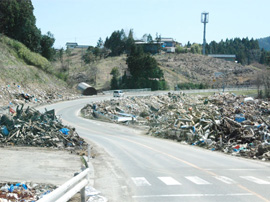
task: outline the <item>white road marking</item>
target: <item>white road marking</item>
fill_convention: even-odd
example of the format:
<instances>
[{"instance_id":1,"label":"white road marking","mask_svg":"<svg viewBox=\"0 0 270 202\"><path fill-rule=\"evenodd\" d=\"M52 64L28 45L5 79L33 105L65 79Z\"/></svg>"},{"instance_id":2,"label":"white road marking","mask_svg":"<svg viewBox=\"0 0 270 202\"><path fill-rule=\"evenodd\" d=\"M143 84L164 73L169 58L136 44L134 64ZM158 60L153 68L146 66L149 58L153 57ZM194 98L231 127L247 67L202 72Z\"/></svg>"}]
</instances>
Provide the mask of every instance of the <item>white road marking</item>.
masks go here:
<instances>
[{"instance_id":1,"label":"white road marking","mask_svg":"<svg viewBox=\"0 0 270 202\"><path fill-rule=\"evenodd\" d=\"M158 177L159 179L167 185L180 185L182 184L171 177Z\"/></svg>"},{"instance_id":2,"label":"white road marking","mask_svg":"<svg viewBox=\"0 0 270 202\"><path fill-rule=\"evenodd\" d=\"M199 185L206 184L210 184L210 183L196 176L186 176L188 177L184 177L186 178L194 183Z\"/></svg>"},{"instance_id":3,"label":"white road marking","mask_svg":"<svg viewBox=\"0 0 270 202\"><path fill-rule=\"evenodd\" d=\"M234 193L230 194L180 194L164 195L146 195L136 196L132 196L132 198L153 198L170 197L220 197L237 196L251 196L254 194L250 193Z\"/></svg>"},{"instance_id":4,"label":"white road marking","mask_svg":"<svg viewBox=\"0 0 270 202\"><path fill-rule=\"evenodd\" d=\"M237 183L233 180L227 177L223 176L215 176L216 179L221 181L227 184L234 184Z\"/></svg>"},{"instance_id":5,"label":"white road marking","mask_svg":"<svg viewBox=\"0 0 270 202\"><path fill-rule=\"evenodd\" d=\"M136 186L151 186L151 184L143 177L132 177L132 179Z\"/></svg>"},{"instance_id":6,"label":"white road marking","mask_svg":"<svg viewBox=\"0 0 270 202\"><path fill-rule=\"evenodd\" d=\"M270 182L268 181L263 180L258 178L256 178L252 176L239 176L242 178L255 183L260 184L270 184Z\"/></svg>"}]
</instances>

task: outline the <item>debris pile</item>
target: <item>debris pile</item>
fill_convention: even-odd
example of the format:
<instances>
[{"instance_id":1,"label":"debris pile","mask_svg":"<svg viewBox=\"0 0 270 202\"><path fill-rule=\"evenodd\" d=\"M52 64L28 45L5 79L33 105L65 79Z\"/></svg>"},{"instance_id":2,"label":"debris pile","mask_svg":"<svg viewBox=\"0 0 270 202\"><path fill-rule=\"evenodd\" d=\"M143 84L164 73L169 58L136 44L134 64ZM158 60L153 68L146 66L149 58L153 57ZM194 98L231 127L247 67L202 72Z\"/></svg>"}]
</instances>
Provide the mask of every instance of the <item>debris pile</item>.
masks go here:
<instances>
[{"instance_id":1,"label":"debris pile","mask_svg":"<svg viewBox=\"0 0 270 202\"><path fill-rule=\"evenodd\" d=\"M181 92L177 94L169 93L166 95L134 97L128 97L125 99L112 99L112 100L89 104L81 110L82 116L89 118L97 118L103 120L117 122L123 122L127 124L132 124L149 127L147 134L164 138L172 139L204 147L213 150L218 150L236 155L265 160L270 160L270 106L269 102L261 100L256 100L251 97L238 96L232 93L218 93L208 97L196 96L188 96Z\"/></svg>"},{"instance_id":2,"label":"debris pile","mask_svg":"<svg viewBox=\"0 0 270 202\"><path fill-rule=\"evenodd\" d=\"M21 201L28 202L32 202L37 200L41 198L52 191L57 187L53 185L36 184L30 183L18 183L14 184L8 183L0 183L0 202L17 202Z\"/></svg>"},{"instance_id":3,"label":"debris pile","mask_svg":"<svg viewBox=\"0 0 270 202\"><path fill-rule=\"evenodd\" d=\"M1 129L0 138L0 146L12 145L21 146L51 147L53 148L73 150L85 150L87 145L83 139L78 135L74 128L68 126L64 126L61 122L55 115L54 110L50 110L43 113L38 111L33 108L28 107L24 110L22 104L21 106L17 106L16 110L10 108L10 114L3 114L0 118L0 125Z\"/></svg>"}]
</instances>

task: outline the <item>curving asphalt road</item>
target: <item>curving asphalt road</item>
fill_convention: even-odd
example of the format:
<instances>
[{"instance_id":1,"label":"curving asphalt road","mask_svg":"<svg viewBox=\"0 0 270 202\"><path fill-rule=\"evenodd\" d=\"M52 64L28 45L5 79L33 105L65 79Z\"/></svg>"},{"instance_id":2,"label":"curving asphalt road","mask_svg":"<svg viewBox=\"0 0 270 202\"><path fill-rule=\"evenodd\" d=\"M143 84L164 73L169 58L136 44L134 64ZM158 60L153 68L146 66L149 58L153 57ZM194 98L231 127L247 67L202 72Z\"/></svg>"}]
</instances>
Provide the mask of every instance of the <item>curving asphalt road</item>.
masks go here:
<instances>
[{"instance_id":1,"label":"curving asphalt road","mask_svg":"<svg viewBox=\"0 0 270 202\"><path fill-rule=\"evenodd\" d=\"M150 202L203 201L233 201L237 202L270 201L270 164L259 161L244 159L188 145L184 145L173 141L150 137L141 133L140 131L124 126L84 119L78 116L79 110L86 104L95 101L112 98L111 94L110 96L100 96L92 97L50 105L46 109L56 109L57 114L60 115L64 123L74 126L80 135L90 141L97 153L96 157L93 161L95 172L95 188L99 189L110 201L129 202L127 201Z\"/></svg>"}]
</instances>

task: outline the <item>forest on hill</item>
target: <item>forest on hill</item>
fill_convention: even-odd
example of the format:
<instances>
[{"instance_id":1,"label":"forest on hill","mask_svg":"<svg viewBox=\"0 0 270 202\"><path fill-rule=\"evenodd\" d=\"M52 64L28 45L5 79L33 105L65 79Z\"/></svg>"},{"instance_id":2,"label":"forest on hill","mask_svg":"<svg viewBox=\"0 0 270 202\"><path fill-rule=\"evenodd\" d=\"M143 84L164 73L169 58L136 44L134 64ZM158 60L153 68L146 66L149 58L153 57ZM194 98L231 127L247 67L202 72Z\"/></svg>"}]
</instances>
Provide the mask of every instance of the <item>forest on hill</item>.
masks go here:
<instances>
[{"instance_id":1,"label":"forest on hill","mask_svg":"<svg viewBox=\"0 0 270 202\"><path fill-rule=\"evenodd\" d=\"M261 38L258 39L259 44L260 48L266 50L266 51L270 51L270 35L269 37Z\"/></svg>"}]
</instances>

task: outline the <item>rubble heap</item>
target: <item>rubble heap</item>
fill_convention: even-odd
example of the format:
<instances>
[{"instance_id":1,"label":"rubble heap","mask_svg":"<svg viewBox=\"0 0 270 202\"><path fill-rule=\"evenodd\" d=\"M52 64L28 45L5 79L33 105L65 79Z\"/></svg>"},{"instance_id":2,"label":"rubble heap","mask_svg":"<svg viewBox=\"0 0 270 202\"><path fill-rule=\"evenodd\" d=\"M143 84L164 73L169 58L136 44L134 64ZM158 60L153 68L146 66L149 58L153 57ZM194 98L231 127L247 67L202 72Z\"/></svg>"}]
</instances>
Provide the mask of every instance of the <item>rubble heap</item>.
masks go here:
<instances>
[{"instance_id":1,"label":"rubble heap","mask_svg":"<svg viewBox=\"0 0 270 202\"><path fill-rule=\"evenodd\" d=\"M10 110L10 114L3 114L0 118L0 125L1 129L0 138L0 146L10 145L23 146L49 147L62 149L77 150L85 149L86 145L85 141L76 133L75 129L68 126L64 126L61 122L55 115L54 110L47 111L43 113L38 111L33 108L28 107L24 110L22 104L21 106L17 106L16 110Z\"/></svg>"},{"instance_id":2,"label":"rubble heap","mask_svg":"<svg viewBox=\"0 0 270 202\"><path fill-rule=\"evenodd\" d=\"M56 186L52 185L37 184L29 183L23 184L25 183L17 183L13 184L9 183L0 183L0 202L15 202L19 201L30 202L36 201L41 198L45 195L48 194L55 189L56 189Z\"/></svg>"},{"instance_id":3,"label":"rubble heap","mask_svg":"<svg viewBox=\"0 0 270 202\"><path fill-rule=\"evenodd\" d=\"M37 87L36 88L24 86L24 87L14 83L15 84L8 85L4 85L0 86L1 91L0 92L0 106L5 106L10 105L12 106L17 105L26 104L26 103L39 105L40 104L44 104L51 103L59 101L70 100L80 97L70 90L63 87L47 86L43 88Z\"/></svg>"},{"instance_id":4,"label":"rubble heap","mask_svg":"<svg viewBox=\"0 0 270 202\"><path fill-rule=\"evenodd\" d=\"M167 95L136 97L128 97L125 99L112 99L112 100L89 104L81 110L82 115L87 118L98 118L102 120L117 122L123 122L127 124L134 124L142 126L148 126L148 130L147 134L164 138L172 139L204 147L213 150L219 150L225 152L252 158L257 158L265 160L270 160L270 105L267 101L255 100L250 97L238 96L234 94L226 93L219 93L208 97L196 96L188 96L181 92L178 94L168 93Z\"/></svg>"}]
</instances>

